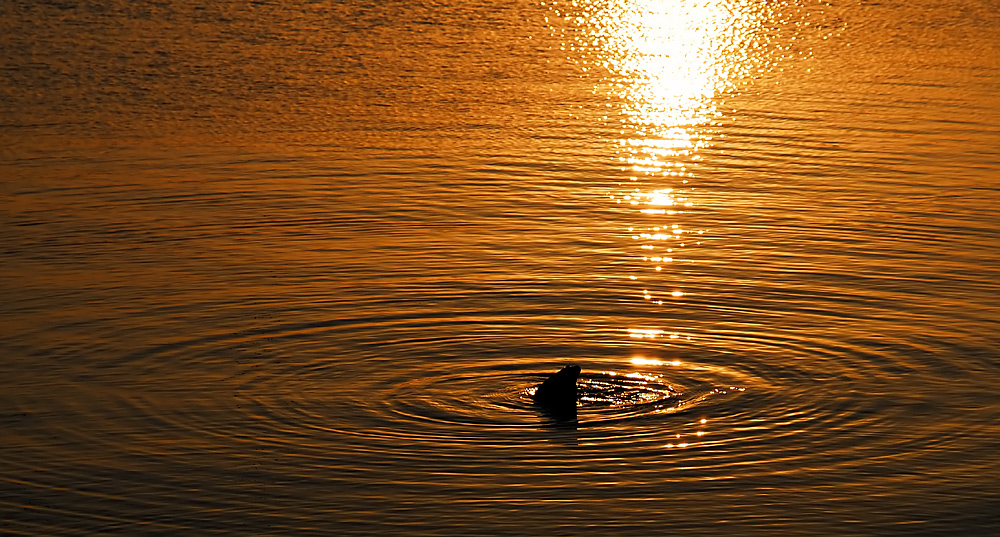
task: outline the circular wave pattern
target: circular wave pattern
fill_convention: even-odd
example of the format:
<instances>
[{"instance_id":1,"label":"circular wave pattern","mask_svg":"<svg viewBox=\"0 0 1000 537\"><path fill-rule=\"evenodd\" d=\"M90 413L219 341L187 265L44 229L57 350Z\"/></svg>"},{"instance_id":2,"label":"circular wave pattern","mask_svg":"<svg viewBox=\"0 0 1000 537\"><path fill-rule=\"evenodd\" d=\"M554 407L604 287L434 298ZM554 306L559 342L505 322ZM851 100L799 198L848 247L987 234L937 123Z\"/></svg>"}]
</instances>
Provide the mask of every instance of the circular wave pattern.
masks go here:
<instances>
[{"instance_id":1,"label":"circular wave pattern","mask_svg":"<svg viewBox=\"0 0 1000 537\"><path fill-rule=\"evenodd\" d=\"M152 475L174 476L161 485L161 497L179 501L197 483L213 509L236 513L251 504L279 519L288 515L253 498L304 497L330 489L352 491L387 509L429 497L514 495L532 500L557 495L583 502L630 495L654 497L662 491L721 487L723 483L775 483L829 472L851 487L868 487L874 474L913 469L899 482L918 489L929 482L960 483L992 469L983 458L949 462L947 454L955 449L975 449L992 430L981 421L997 414L976 406L989 387L962 371L962 364L990 347L930 330L921 338L899 333L868 339L738 330L689 318L690 331L703 337L635 341L624 331L607 331L605 343L573 326L545 325L541 316L515 318L484 311L453 312L439 319L428 319L420 309L391 316L347 316L299 303L264 323L254 314L229 332L202 333L120 354L121 333L86 341L87 355L104 358L79 371L75 388L66 385L76 346L63 343L38 352L62 367L38 372L37 382L50 377L56 400L8 392L18 412L7 417L13 446L26 447L6 459L11 472L61 500L87 506L85 490L55 493L67 476L82 482L94 474L111 475L125 467L129 476L112 479L114 490L103 490L106 500L157 516L186 518L190 527L200 527L211 511L183 503L138 503ZM568 361L583 366L576 420L557 420L532 403L529 391ZM60 442L44 442L30 425L40 418ZM324 507L345 514L360 502L346 499ZM73 461L32 471L37 459ZM299 508L293 516L311 518L324 512ZM81 532L100 530L97 522L80 524ZM129 385L141 370L144 386ZM954 371L948 380L937 373L943 369Z\"/></svg>"},{"instance_id":2,"label":"circular wave pattern","mask_svg":"<svg viewBox=\"0 0 1000 537\"><path fill-rule=\"evenodd\" d=\"M138 116L178 118L171 140L101 138L58 151L61 139L90 139L63 123L30 127L55 138L44 142L9 131L26 153L12 164L2 277L0 517L11 534L96 535L112 533L309 535L474 534L716 535L729 529L767 535L920 534L925 522L943 534L995 535L1000 427L996 213L993 82L973 57L942 56L923 48L917 63L905 21L921 20L921 3L836 7L845 17L797 27L793 41L779 34L795 17L743 29L793 56L846 31L856 53L823 44L815 75L773 71L747 92L701 103L695 112L732 109L710 125L667 128L676 77L646 77L634 103L611 86L607 103L592 90L602 71L577 80L579 53L544 35L551 25L574 35L573 21L549 21L536 5L468 12L427 4L410 11L348 4L334 7L349 25L310 24L315 14L280 3L256 7L244 27L227 26L246 9L217 14L237 48L269 57L240 63L161 39L157 62L198 67L198 79L214 65L275 72L276 80L221 76L268 102L242 121L203 133L183 129L185 110L138 106L166 101L129 83L104 96L147 96L124 105ZM104 68L144 61L61 40L46 52L28 31L22 75L53 82L46 60L71 81L124 82ZM583 366L576 417L552 416L532 403L529 390L568 361ZM930 32L985 46L990 18L937 3ZM122 28L103 11L49 9L50 30ZM209 123L246 104L215 90L190 113ZM246 147L203 148L196 141L260 123ZM130 17L129 32L186 31L181 18ZM686 56L653 46L644 72L661 74ZM631 27L701 29L649 9ZM270 140L288 121L297 125L292 146ZM308 85L323 103L281 98L280 87L299 97ZM357 65L322 65L334 48ZM51 103L39 101L24 116L51 117ZM351 44L324 26L372 37ZM496 21L479 44L470 23ZM709 23L724 13L687 3ZM316 54L303 55L301 35L315 38ZM64 108L96 110L65 93ZM858 33L843 20L874 20Z\"/></svg>"},{"instance_id":3,"label":"circular wave pattern","mask_svg":"<svg viewBox=\"0 0 1000 537\"><path fill-rule=\"evenodd\" d=\"M535 387L546 378L534 372L518 370L502 371L483 371L482 366L471 366L457 371L449 371L433 377L424 377L403 383L386 394L387 403L400 418L470 425L488 425L504 427L538 427L538 415L544 415L544 411L530 399ZM578 382L579 397L574 425L584 427L600 422L607 425L613 423L622 424L625 420L667 410L674 410L685 402L682 397L662 376L633 373L584 372Z\"/></svg>"}]
</instances>

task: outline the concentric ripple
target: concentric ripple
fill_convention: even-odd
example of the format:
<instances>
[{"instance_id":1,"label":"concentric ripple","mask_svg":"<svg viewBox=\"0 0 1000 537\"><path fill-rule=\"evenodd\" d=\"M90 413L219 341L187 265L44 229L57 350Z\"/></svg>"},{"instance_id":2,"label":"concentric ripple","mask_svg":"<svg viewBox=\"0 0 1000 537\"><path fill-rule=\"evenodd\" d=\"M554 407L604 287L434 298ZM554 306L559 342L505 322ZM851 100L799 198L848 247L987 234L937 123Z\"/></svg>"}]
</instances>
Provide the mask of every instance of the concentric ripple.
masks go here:
<instances>
[{"instance_id":1,"label":"concentric ripple","mask_svg":"<svg viewBox=\"0 0 1000 537\"><path fill-rule=\"evenodd\" d=\"M391 408L402 418L446 422L450 423L517 427L537 425L537 416L541 409L533 403L531 396L535 387L546 378L531 372L518 370L485 372L479 367L470 367L461 370L405 382L389 392L387 396ZM661 376L629 372L620 374L613 372L584 372L578 381L579 397L576 422L582 427L599 422L606 424L612 420L620 423L629 418L675 409L685 402L677 391Z\"/></svg>"},{"instance_id":2,"label":"concentric ripple","mask_svg":"<svg viewBox=\"0 0 1000 537\"><path fill-rule=\"evenodd\" d=\"M998 235L997 9L966 0L887 2L647 1L513 2L177 2L0 2L5 57L0 172L0 287L0 532L24 535L837 535L996 535L1000 492L1000 261ZM568 362L583 367L576 416L556 416L534 404L529 391Z\"/></svg>"}]
</instances>

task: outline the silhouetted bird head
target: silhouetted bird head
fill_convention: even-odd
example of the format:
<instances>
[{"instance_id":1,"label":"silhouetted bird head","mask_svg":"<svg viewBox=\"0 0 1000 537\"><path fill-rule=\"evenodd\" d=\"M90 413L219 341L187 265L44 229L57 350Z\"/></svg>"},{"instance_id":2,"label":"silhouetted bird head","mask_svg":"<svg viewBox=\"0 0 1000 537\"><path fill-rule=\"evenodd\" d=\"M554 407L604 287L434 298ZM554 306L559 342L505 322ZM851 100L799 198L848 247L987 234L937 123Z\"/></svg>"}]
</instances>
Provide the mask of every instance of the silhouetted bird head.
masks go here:
<instances>
[{"instance_id":1,"label":"silhouetted bird head","mask_svg":"<svg viewBox=\"0 0 1000 537\"><path fill-rule=\"evenodd\" d=\"M576 382L581 372L580 366L574 364L566 366L556 373L548 377L542 384L538 386L533 396L534 402L549 407L563 408L567 407L575 409L577 397L577 389Z\"/></svg>"}]
</instances>

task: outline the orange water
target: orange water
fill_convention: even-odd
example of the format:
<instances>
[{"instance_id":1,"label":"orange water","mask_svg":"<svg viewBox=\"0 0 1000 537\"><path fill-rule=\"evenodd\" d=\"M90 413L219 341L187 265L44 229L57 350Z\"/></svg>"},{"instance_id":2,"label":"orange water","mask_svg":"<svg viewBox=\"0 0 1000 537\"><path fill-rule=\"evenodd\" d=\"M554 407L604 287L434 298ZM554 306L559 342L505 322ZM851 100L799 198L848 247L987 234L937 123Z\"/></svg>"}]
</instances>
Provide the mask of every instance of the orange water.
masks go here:
<instances>
[{"instance_id":1,"label":"orange water","mask_svg":"<svg viewBox=\"0 0 1000 537\"><path fill-rule=\"evenodd\" d=\"M0 216L0 531L28 535L582 535L938 535L988 535L1000 531L1000 342L1000 19L995 1L893 2L634 1L516 2L278 2L0 3ZM567 362L583 367L577 420L555 419L533 406L525 391Z\"/></svg>"}]
</instances>

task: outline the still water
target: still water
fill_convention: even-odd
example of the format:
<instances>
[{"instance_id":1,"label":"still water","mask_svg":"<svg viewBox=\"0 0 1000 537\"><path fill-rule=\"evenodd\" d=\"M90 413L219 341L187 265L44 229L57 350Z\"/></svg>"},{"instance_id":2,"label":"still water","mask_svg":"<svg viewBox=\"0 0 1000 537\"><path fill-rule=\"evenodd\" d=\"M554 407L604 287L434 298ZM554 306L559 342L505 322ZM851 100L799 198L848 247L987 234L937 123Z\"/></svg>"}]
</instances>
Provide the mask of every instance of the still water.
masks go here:
<instances>
[{"instance_id":1,"label":"still water","mask_svg":"<svg viewBox=\"0 0 1000 537\"><path fill-rule=\"evenodd\" d=\"M0 215L0 532L29 535L720 535L990 535L1000 531L1000 6L995 0L823 1L703 0L441 1L79 2L0 0ZM583 367L577 419L558 419L535 409L525 391L568 362Z\"/></svg>"}]
</instances>

